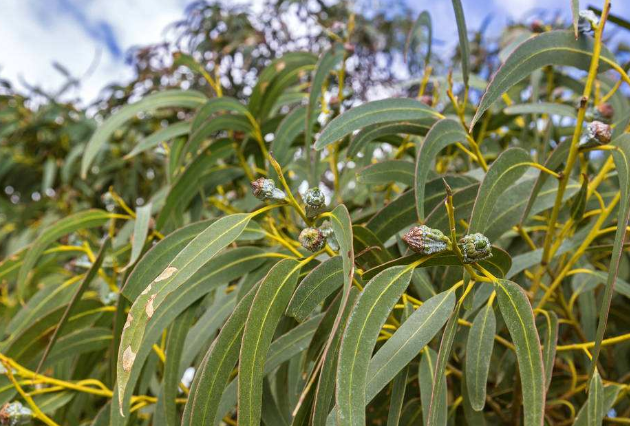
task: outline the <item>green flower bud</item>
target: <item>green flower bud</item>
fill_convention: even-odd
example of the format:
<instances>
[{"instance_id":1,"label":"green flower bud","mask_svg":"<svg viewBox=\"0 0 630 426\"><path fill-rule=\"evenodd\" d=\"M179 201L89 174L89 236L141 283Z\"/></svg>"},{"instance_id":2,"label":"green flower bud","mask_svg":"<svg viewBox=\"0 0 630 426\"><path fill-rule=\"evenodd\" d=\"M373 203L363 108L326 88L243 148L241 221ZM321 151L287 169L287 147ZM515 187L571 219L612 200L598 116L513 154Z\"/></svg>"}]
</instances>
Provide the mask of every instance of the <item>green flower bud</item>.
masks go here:
<instances>
[{"instance_id":1,"label":"green flower bud","mask_svg":"<svg viewBox=\"0 0 630 426\"><path fill-rule=\"evenodd\" d=\"M473 263L492 257L492 247L487 237L480 233L476 233L467 235L461 238L458 245L463 255L463 259L464 263Z\"/></svg>"},{"instance_id":2,"label":"green flower bud","mask_svg":"<svg viewBox=\"0 0 630 426\"><path fill-rule=\"evenodd\" d=\"M307 217L313 217L317 215L325 206L325 197L323 193L319 188L315 187L308 190L305 194L303 198L305 204L305 208Z\"/></svg>"},{"instance_id":3,"label":"green flower bud","mask_svg":"<svg viewBox=\"0 0 630 426\"><path fill-rule=\"evenodd\" d=\"M579 12L578 29L579 34L583 34L595 31L596 28L599 24L599 19L597 15L593 11L589 10L583 10Z\"/></svg>"},{"instance_id":4,"label":"green flower bud","mask_svg":"<svg viewBox=\"0 0 630 426\"><path fill-rule=\"evenodd\" d=\"M441 252L447 250L451 240L439 230L430 228L424 225L412 227L402 238L414 252L428 255Z\"/></svg>"},{"instance_id":5,"label":"green flower bud","mask_svg":"<svg viewBox=\"0 0 630 426\"><path fill-rule=\"evenodd\" d=\"M306 249L312 252L316 252L322 249L325 245L326 239L322 232L316 228L306 228L301 231L298 239L302 246Z\"/></svg>"},{"instance_id":6,"label":"green flower bud","mask_svg":"<svg viewBox=\"0 0 630 426\"><path fill-rule=\"evenodd\" d=\"M6 403L0 410L0 425L5 426L16 426L30 424L33 417L32 409L23 406L20 402L14 401L16 402Z\"/></svg>"},{"instance_id":7,"label":"green flower bud","mask_svg":"<svg viewBox=\"0 0 630 426\"><path fill-rule=\"evenodd\" d=\"M333 251L339 251L340 247L335 235L332 227L330 222L326 220L319 229L324 236L328 244Z\"/></svg>"},{"instance_id":8,"label":"green flower bud","mask_svg":"<svg viewBox=\"0 0 630 426\"><path fill-rule=\"evenodd\" d=\"M612 105L608 103L603 103L598 105L595 111L594 116L596 120L606 123L610 123L614 116L614 109Z\"/></svg>"},{"instance_id":9,"label":"green flower bud","mask_svg":"<svg viewBox=\"0 0 630 426\"><path fill-rule=\"evenodd\" d=\"M267 179L263 177L251 182L251 186L253 195L257 198L261 200L271 199L276 200L283 200L286 198L286 194L280 189L276 188L275 183L273 179Z\"/></svg>"}]
</instances>

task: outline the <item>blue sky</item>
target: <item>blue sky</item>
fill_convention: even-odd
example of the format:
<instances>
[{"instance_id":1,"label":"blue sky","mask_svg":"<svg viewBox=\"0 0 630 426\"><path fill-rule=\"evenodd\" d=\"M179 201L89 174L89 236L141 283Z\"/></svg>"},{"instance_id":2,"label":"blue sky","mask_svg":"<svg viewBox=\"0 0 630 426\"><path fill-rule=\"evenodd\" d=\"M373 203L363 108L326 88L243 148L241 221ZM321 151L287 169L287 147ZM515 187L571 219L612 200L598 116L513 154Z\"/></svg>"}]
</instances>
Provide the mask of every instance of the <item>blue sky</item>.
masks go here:
<instances>
[{"instance_id":1,"label":"blue sky","mask_svg":"<svg viewBox=\"0 0 630 426\"><path fill-rule=\"evenodd\" d=\"M53 61L60 63L75 76L83 76L94 62L98 65L72 94L87 101L93 100L101 88L112 82L131 78L131 70L124 62L124 53L133 46L162 41L167 25L183 16L184 10L191 0L0 0L0 77L9 79L20 87L20 80L51 90L58 87L64 79L52 66ZM569 17L570 0L462 0L469 28L476 29L488 15L492 15L492 23L498 27L513 19L522 18L535 8L561 12L563 16ZM436 39L450 44L457 37L451 0L408 0L410 6L418 12L429 8L433 19ZM630 1L618 0L613 3L613 13L630 18ZM380 8L387 0L363 0L363 4ZM599 5L602 0L580 0L581 6L585 7L589 4ZM237 0L255 5L259 0Z\"/></svg>"}]
</instances>

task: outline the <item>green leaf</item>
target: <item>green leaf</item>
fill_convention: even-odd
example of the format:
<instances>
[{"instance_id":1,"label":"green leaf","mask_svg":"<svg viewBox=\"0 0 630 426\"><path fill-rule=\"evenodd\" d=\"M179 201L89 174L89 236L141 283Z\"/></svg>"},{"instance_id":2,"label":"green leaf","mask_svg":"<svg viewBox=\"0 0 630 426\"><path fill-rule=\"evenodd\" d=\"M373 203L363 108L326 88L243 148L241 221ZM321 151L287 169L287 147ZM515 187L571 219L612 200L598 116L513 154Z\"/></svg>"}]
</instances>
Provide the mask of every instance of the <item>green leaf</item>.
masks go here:
<instances>
[{"instance_id":1,"label":"green leaf","mask_svg":"<svg viewBox=\"0 0 630 426\"><path fill-rule=\"evenodd\" d=\"M149 250L140 260L136 265L127 279L121 293L130 301L134 301L146 287L146 283L154 280L168 265L183 248L193 239L212 224L215 220L207 220L194 223L179 229L168 235Z\"/></svg>"},{"instance_id":2,"label":"green leaf","mask_svg":"<svg viewBox=\"0 0 630 426\"><path fill-rule=\"evenodd\" d=\"M287 166L293 157L293 152L291 149L291 145L299 135L303 133L304 129L303 125L306 115L306 107L301 106L290 112L279 124L271 145L271 151L274 157L282 167Z\"/></svg>"},{"instance_id":3,"label":"green leaf","mask_svg":"<svg viewBox=\"0 0 630 426\"><path fill-rule=\"evenodd\" d=\"M506 275L511 267L511 258L506 252L499 248L492 246L492 252L493 256L478 263L482 266L487 269L496 276L502 277ZM392 266L408 265L421 259L424 255L417 253L398 258L380 265L364 272L362 276L364 280L372 279L375 275ZM447 251L432 256L418 267L423 268L435 266L463 266L458 257L453 252Z\"/></svg>"},{"instance_id":4,"label":"green leaf","mask_svg":"<svg viewBox=\"0 0 630 426\"><path fill-rule=\"evenodd\" d=\"M168 331L166 343L166 360L164 366L164 370L161 391L156 406L156 411L154 414L154 426L179 426L177 411L176 402L178 391L178 385L181 377L180 360L183 354L184 342L194 319L194 309L189 308L178 316Z\"/></svg>"},{"instance_id":5,"label":"green leaf","mask_svg":"<svg viewBox=\"0 0 630 426\"><path fill-rule=\"evenodd\" d=\"M198 153L200 147L203 148L202 143L214 134L224 131L231 131L242 132L249 135L253 130L250 120L246 117L242 115L228 114L224 114L212 118L205 122L196 130L191 133L187 142L179 158L179 163L182 164L191 154L194 158Z\"/></svg>"},{"instance_id":6,"label":"green leaf","mask_svg":"<svg viewBox=\"0 0 630 426\"><path fill-rule=\"evenodd\" d=\"M579 35L578 33L579 11L580 7L579 6L579 0L571 0L572 17L573 25L573 29L575 38L577 39Z\"/></svg>"},{"instance_id":7,"label":"green leaf","mask_svg":"<svg viewBox=\"0 0 630 426\"><path fill-rule=\"evenodd\" d=\"M149 229L151 217L152 203L150 202L136 209L136 218L134 222L134 228L132 238L132 246L131 255L128 264L123 270L130 268L139 259L147 237Z\"/></svg>"},{"instance_id":8,"label":"green leaf","mask_svg":"<svg viewBox=\"0 0 630 426\"><path fill-rule=\"evenodd\" d=\"M494 311L492 305L488 304L478 313L474 320L467 338L465 370L467 389L469 397L469 401L473 409L477 411L483 410L486 398L486 386L494 342L494 336L496 332L496 321Z\"/></svg>"},{"instance_id":9,"label":"green leaf","mask_svg":"<svg viewBox=\"0 0 630 426\"><path fill-rule=\"evenodd\" d=\"M445 399L441 396L446 392L446 366L451 354L453 344L457 330L459 315L461 304L459 302L454 310L451 314L445 327L441 341L435 368L435 375L432 389L428 415L426 419L427 426L436 425L442 425L446 423L444 416L447 408Z\"/></svg>"},{"instance_id":10,"label":"green leaf","mask_svg":"<svg viewBox=\"0 0 630 426\"><path fill-rule=\"evenodd\" d=\"M420 31L423 26L427 29L427 52L424 61L425 67L430 63L432 44L432 24L431 17L428 11L422 11L414 23L408 34L405 45L404 52L405 61L407 58L409 50L411 45L416 38L422 40Z\"/></svg>"},{"instance_id":11,"label":"green leaf","mask_svg":"<svg viewBox=\"0 0 630 426\"><path fill-rule=\"evenodd\" d=\"M471 216L468 233L472 233L479 232L484 233L492 222L491 212L501 196L507 189L511 185L523 175L529 166L531 159L528 153L522 149L518 148L512 148L503 152L493 163L489 169L480 187Z\"/></svg>"},{"instance_id":12,"label":"green leaf","mask_svg":"<svg viewBox=\"0 0 630 426\"><path fill-rule=\"evenodd\" d=\"M553 311L549 311L545 317L546 321L545 332L543 340L543 348L542 353L545 372L545 390L548 391L552 378L555 361L558 336L558 328L559 328L557 315Z\"/></svg>"},{"instance_id":13,"label":"green leaf","mask_svg":"<svg viewBox=\"0 0 630 426\"><path fill-rule=\"evenodd\" d=\"M455 294L451 291L446 291L430 298L419 307L396 331L376 353L369 362L368 379L366 387L367 402L374 398L395 376L405 366L410 363L437 334L445 324L452 312L455 305Z\"/></svg>"},{"instance_id":14,"label":"green leaf","mask_svg":"<svg viewBox=\"0 0 630 426\"><path fill-rule=\"evenodd\" d=\"M368 126L359 131L352 139L348 147L347 152L348 158L354 158L370 142L381 139L387 136L402 134L411 135L425 135L434 122L434 117L418 120L402 122L384 123L380 123Z\"/></svg>"},{"instance_id":15,"label":"green leaf","mask_svg":"<svg viewBox=\"0 0 630 426\"><path fill-rule=\"evenodd\" d=\"M275 60L261 72L257 83L249 100L248 107L252 114L260 120L265 119L272 109L280 97L288 87L299 83L301 74L313 68L317 61L317 57L309 52L290 52Z\"/></svg>"},{"instance_id":16,"label":"green leaf","mask_svg":"<svg viewBox=\"0 0 630 426\"><path fill-rule=\"evenodd\" d=\"M366 167L357 173L357 183L379 185L395 182L399 182L409 187L413 186L414 182L415 167L413 163L405 160L386 160Z\"/></svg>"},{"instance_id":17,"label":"green leaf","mask_svg":"<svg viewBox=\"0 0 630 426\"><path fill-rule=\"evenodd\" d=\"M541 114L556 115L566 117L577 118L577 112L574 106L559 103L541 102L534 103L518 104L508 106L504 109L504 113L508 115L516 115L518 116L526 114Z\"/></svg>"},{"instance_id":18,"label":"green leaf","mask_svg":"<svg viewBox=\"0 0 630 426\"><path fill-rule=\"evenodd\" d=\"M366 388L370 358L380 330L390 313L393 307L407 287L411 278L413 268L406 266L396 266L383 271L368 282L358 298L349 320L342 339L337 370L337 391L338 425L365 425Z\"/></svg>"},{"instance_id":19,"label":"green leaf","mask_svg":"<svg viewBox=\"0 0 630 426\"><path fill-rule=\"evenodd\" d=\"M589 381L596 369L598 359L601 349L601 343L604 338L614 287L618 272L623 250L630 213L630 134L624 134L613 140L612 145L619 148L612 153L619 180L620 194L619 207L615 237L609 268L608 278L601 304L597 330L589 374Z\"/></svg>"},{"instance_id":20,"label":"green leaf","mask_svg":"<svg viewBox=\"0 0 630 426\"><path fill-rule=\"evenodd\" d=\"M71 313L81 299L83 295L95 277L96 277L105 257L105 253L111 246L111 242L108 237L103 244L96 258L85 276L85 277L75 292L70 302L69 302L50 339L42 357L39 362L36 372L39 372L48 355L54 346L63 329L66 325Z\"/></svg>"},{"instance_id":21,"label":"green leaf","mask_svg":"<svg viewBox=\"0 0 630 426\"><path fill-rule=\"evenodd\" d=\"M148 96L133 104L125 106L104 121L93 134L86 147L83 155L81 167L81 178L86 179L89 168L103 145L107 143L112 134L140 112L151 112L157 109L169 107L174 108L196 108L202 105L207 100L206 96L199 92L190 90L185 91L179 90L170 90L156 93Z\"/></svg>"},{"instance_id":22,"label":"green leaf","mask_svg":"<svg viewBox=\"0 0 630 426\"><path fill-rule=\"evenodd\" d=\"M145 289L134 302L129 312L123 332L119 349L117 372L120 410L122 414L127 395L127 384L141 346L145 345L144 336L148 322L160 308L162 303L170 293L176 291L223 248L234 241L243 231L252 217L250 214L234 214L222 218L215 222L190 242L153 281L149 282Z\"/></svg>"},{"instance_id":23,"label":"green leaf","mask_svg":"<svg viewBox=\"0 0 630 426\"><path fill-rule=\"evenodd\" d=\"M43 231L34 242L26 253L18 274L17 283L17 292L19 299L24 297L30 274L34 271L38 259L49 245L61 237L70 233L83 229L87 229L101 226L107 222L113 215L103 210L91 209L76 213L58 221Z\"/></svg>"},{"instance_id":24,"label":"green leaf","mask_svg":"<svg viewBox=\"0 0 630 426\"><path fill-rule=\"evenodd\" d=\"M604 390L601 378L597 370L596 370L590 384L588 395L585 405L576 418L575 425L582 424L590 426L598 426L602 425L603 419L605 414L604 407Z\"/></svg>"},{"instance_id":25,"label":"green leaf","mask_svg":"<svg viewBox=\"0 0 630 426\"><path fill-rule=\"evenodd\" d=\"M418 218L422 223L425 219L425 207L426 187L432 164L440 151L446 147L455 143L468 140L466 131L459 122L452 119L444 119L437 122L431 129L427 135L418 153L415 172L415 195L417 214Z\"/></svg>"},{"instance_id":26,"label":"green leaf","mask_svg":"<svg viewBox=\"0 0 630 426\"><path fill-rule=\"evenodd\" d=\"M302 280L290 301L286 314L293 317L302 323L319 304L342 285L344 281L343 277L344 275L341 256L335 256L322 263L315 268Z\"/></svg>"},{"instance_id":27,"label":"green leaf","mask_svg":"<svg viewBox=\"0 0 630 426\"><path fill-rule=\"evenodd\" d=\"M326 426L335 392L336 374L338 366L339 353L343 335L348 322L348 318L353 311L356 300L360 293L356 287L352 287L349 292L347 300L340 315L340 327L334 333L327 356L324 361L318 380L314 401L312 426Z\"/></svg>"},{"instance_id":28,"label":"green leaf","mask_svg":"<svg viewBox=\"0 0 630 426\"><path fill-rule=\"evenodd\" d=\"M201 351L206 349L208 344L214 340L215 335L221 328L236 306L236 292L232 292L226 295L220 287L215 292L214 301L206 310L192 327L186 337L180 368L182 370L193 364L193 361Z\"/></svg>"},{"instance_id":29,"label":"green leaf","mask_svg":"<svg viewBox=\"0 0 630 426\"><path fill-rule=\"evenodd\" d=\"M318 100L322 94L323 87L329 75L343 60L345 53L343 46L336 44L325 52L319 59L314 72L310 88L308 104L307 103L305 118L305 147L310 153L310 147L312 136L313 126L316 116L315 112Z\"/></svg>"},{"instance_id":30,"label":"green leaf","mask_svg":"<svg viewBox=\"0 0 630 426\"><path fill-rule=\"evenodd\" d=\"M366 227L358 225L352 226L354 249L355 253L361 254L354 260L366 270L366 265L376 266L394 259L392 255L379 238Z\"/></svg>"},{"instance_id":31,"label":"green leaf","mask_svg":"<svg viewBox=\"0 0 630 426\"><path fill-rule=\"evenodd\" d=\"M497 71L487 88L469 127L472 129L481 116L508 90L537 69L549 65L570 66L585 70L589 70L593 49L593 39L586 35L580 35L577 40L572 31L558 30L543 33L533 37L518 46ZM604 46L602 46L599 72L606 71L611 63L615 63L614 55Z\"/></svg>"},{"instance_id":32,"label":"green leaf","mask_svg":"<svg viewBox=\"0 0 630 426\"><path fill-rule=\"evenodd\" d=\"M276 339L270 346L263 370L263 375L267 376L277 369L282 364L290 360L307 348L316 330L319 323L322 319L322 315L318 315L299 325ZM238 378L236 378L226 387L220 400L218 411L216 414L214 424L218 424L222 417L237 403L237 392Z\"/></svg>"},{"instance_id":33,"label":"green leaf","mask_svg":"<svg viewBox=\"0 0 630 426\"><path fill-rule=\"evenodd\" d=\"M143 152L150 150L158 146L163 142L188 134L190 130L190 123L186 122L178 122L163 128L155 132L149 136L139 141L137 145L133 148L131 152L124 157L124 159L128 160Z\"/></svg>"},{"instance_id":34,"label":"green leaf","mask_svg":"<svg viewBox=\"0 0 630 426\"><path fill-rule=\"evenodd\" d=\"M290 259L284 259L274 266L259 286L245 325L239 360L238 390L239 392L238 417L240 425L259 425L261 416L263 370L267 354L275 330L295 288L300 270L303 264Z\"/></svg>"},{"instance_id":35,"label":"green leaf","mask_svg":"<svg viewBox=\"0 0 630 426\"><path fill-rule=\"evenodd\" d=\"M216 164L221 160L233 154L234 150L232 143L228 140L221 140L214 143L203 153L196 157L195 159L177 179L172 185L161 209L156 221L156 229L161 230L171 221L177 222L194 196L203 189L207 181L217 184L220 184L224 182L212 182L213 180L222 178L227 180L240 176L243 172L235 167L229 168Z\"/></svg>"},{"instance_id":36,"label":"green leaf","mask_svg":"<svg viewBox=\"0 0 630 426\"><path fill-rule=\"evenodd\" d=\"M442 116L423 103L417 100L408 98L393 98L370 102L348 110L331 121L323 130L314 146L316 150L320 150L357 130L374 124L398 122L405 122L411 120L415 120L433 117L438 118Z\"/></svg>"},{"instance_id":37,"label":"green leaf","mask_svg":"<svg viewBox=\"0 0 630 426\"><path fill-rule=\"evenodd\" d=\"M419 365L418 378L419 382L422 410L423 425L428 426L428 419L432 397L432 392L435 387L436 370L437 358L437 354L434 350L427 346L423 351ZM440 380L444 383L438 388L442 391L437 397L440 401L440 408L438 425L445 425L447 418L447 397L446 378L443 374Z\"/></svg>"},{"instance_id":38,"label":"green leaf","mask_svg":"<svg viewBox=\"0 0 630 426\"><path fill-rule=\"evenodd\" d=\"M111 343L112 339L112 333L111 329L102 327L92 327L90 328L82 329L60 338L57 345L52 348L46 360L43 364L44 369L55 364L60 361L67 358L75 357L81 354L85 353L101 351L107 349Z\"/></svg>"},{"instance_id":39,"label":"green leaf","mask_svg":"<svg viewBox=\"0 0 630 426\"><path fill-rule=\"evenodd\" d=\"M252 303L258 288L254 288L245 295L238 304L216 338L200 364L191 387L190 394L185 406L182 424L201 425L199 426L214 425L214 419L219 407L220 400L233 368L238 360L244 326Z\"/></svg>"},{"instance_id":40,"label":"green leaf","mask_svg":"<svg viewBox=\"0 0 630 426\"><path fill-rule=\"evenodd\" d=\"M565 160L567 158L571 143L571 139L567 138L557 146L545 162L544 166L551 170L557 169ZM520 222L521 227L529 217L532 208L538 197L540 191L547 181L550 175L546 173L540 173L528 199L527 204L521 216Z\"/></svg>"},{"instance_id":41,"label":"green leaf","mask_svg":"<svg viewBox=\"0 0 630 426\"><path fill-rule=\"evenodd\" d=\"M470 70L470 51L467 30L463 8L460 0L452 0L453 7L455 14L458 31L459 40L459 44L461 60L463 80L466 87L468 87L468 83Z\"/></svg>"},{"instance_id":42,"label":"green leaf","mask_svg":"<svg viewBox=\"0 0 630 426\"><path fill-rule=\"evenodd\" d=\"M400 417L402 412L402 408L404 403L408 376L410 368L409 365L405 365L401 371L396 375L392 383L392 388L388 415L387 422L387 426L397 426L400 422ZM410 302L406 302L401 316L401 323L403 324L413 312L413 308Z\"/></svg>"},{"instance_id":43,"label":"green leaf","mask_svg":"<svg viewBox=\"0 0 630 426\"><path fill-rule=\"evenodd\" d=\"M499 307L515 347L518 362L523 400L525 420L524 426L542 425L544 420L545 394L545 375L541 347L534 321L534 317L530 303L523 289L516 283L506 280L498 280L495 285Z\"/></svg>"},{"instance_id":44,"label":"green leaf","mask_svg":"<svg viewBox=\"0 0 630 426\"><path fill-rule=\"evenodd\" d=\"M216 113L220 112L225 113L233 113L247 117L251 117L248 108L238 100L232 97L226 96L214 98L206 102L196 113L190 127L191 133L193 133L197 131L214 118Z\"/></svg>"}]
</instances>

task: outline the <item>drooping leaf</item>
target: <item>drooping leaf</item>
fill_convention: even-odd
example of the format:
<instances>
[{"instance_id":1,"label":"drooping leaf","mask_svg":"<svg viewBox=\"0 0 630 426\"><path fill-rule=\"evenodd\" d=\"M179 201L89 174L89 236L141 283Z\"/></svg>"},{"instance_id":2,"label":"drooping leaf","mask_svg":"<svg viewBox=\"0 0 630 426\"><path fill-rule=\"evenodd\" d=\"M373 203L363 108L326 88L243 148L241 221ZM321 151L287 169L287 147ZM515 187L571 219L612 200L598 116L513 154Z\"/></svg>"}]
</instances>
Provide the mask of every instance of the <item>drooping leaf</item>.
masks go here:
<instances>
[{"instance_id":1,"label":"drooping leaf","mask_svg":"<svg viewBox=\"0 0 630 426\"><path fill-rule=\"evenodd\" d=\"M515 115L520 116L526 114L544 114L575 118L577 117L577 112L574 106L564 104L556 103L539 102L537 103L517 104L508 106L504 109L504 113L508 115Z\"/></svg>"},{"instance_id":2,"label":"drooping leaf","mask_svg":"<svg viewBox=\"0 0 630 426\"><path fill-rule=\"evenodd\" d=\"M366 388L370 358L380 330L394 305L408 285L412 274L412 268L403 266L396 266L383 271L368 282L355 305L342 339L337 370L337 388L338 424L343 425L365 425Z\"/></svg>"},{"instance_id":3,"label":"drooping leaf","mask_svg":"<svg viewBox=\"0 0 630 426\"><path fill-rule=\"evenodd\" d=\"M81 165L81 175L84 180L87 176L88 170L100 150L108 141L112 134L137 114L141 112L151 112L160 108L197 108L207 101L206 96L199 92L191 90L184 91L180 90L170 90L150 95L135 103L122 108L103 122L92 136L87 145L84 152Z\"/></svg>"},{"instance_id":4,"label":"drooping leaf","mask_svg":"<svg viewBox=\"0 0 630 426\"><path fill-rule=\"evenodd\" d=\"M593 38L583 34L576 39L572 31L556 30L543 33L531 38L518 46L497 71L485 92L470 125L471 129L483 114L508 90L535 70L548 65L570 66L585 70L589 70L593 49ZM599 71L602 72L608 69L610 63L615 63L614 55L604 46L602 46Z\"/></svg>"},{"instance_id":5,"label":"drooping leaf","mask_svg":"<svg viewBox=\"0 0 630 426\"><path fill-rule=\"evenodd\" d=\"M429 347L425 347L420 360L419 367L418 376L422 408L422 418L425 426L429 425L428 419L432 397L432 392L435 387L435 378L437 359L437 353ZM446 377L442 376L441 381L444 383L439 388L441 392L436 398L440 400L439 406L440 408L438 424L442 425L446 423L447 415L447 398Z\"/></svg>"},{"instance_id":6,"label":"drooping leaf","mask_svg":"<svg viewBox=\"0 0 630 426\"><path fill-rule=\"evenodd\" d=\"M430 128L434 121L433 117L420 120L376 124L365 127L356 134L352 139L348 147L347 154L348 158L355 158L360 151L369 143L374 141L378 141L386 137L399 134L414 135L425 135Z\"/></svg>"},{"instance_id":7,"label":"drooping leaf","mask_svg":"<svg viewBox=\"0 0 630 426\"><path fill-rule=\"evenodd\" d=\"M558 337L558 319L556 313L550 310L545 317L546 321L545 332L543 340L543 349L542 353L545 372L545 390L548 390L552 379L555 360Z\"/></svg>"},{"instance_id":8,"label":"drooping leaf","mask_svg":"<svg viewBox=\"0 0 630 426\"><path fill-rule=\"evenodd\" d=\"M39 371L44 364L48 355L52 349L66 324L73 310L91 283L97 275L105 257L105 253L111 247L111 241L106 239L101 248L94 262L85 276L85 277L75 292L71 300L67 306L48 343L43 355L38 364L37 371Z\"/></svg>"},{"instance_id":9,"label":"drooping leaf","mask_svg":"<svg viewBox=\"0 0 630 426\"><path fill-rule=\"evenodd\" d=\"M466 141L467 137L466 131L459 122L451 119L444 119L437 122L431 129L427 135L418 153L416 162L415 179L415 195L417 215L421 223L425 220L425 206L426 186L431 166L437 155L441 151L446 147L457 142Z\"/></svg>"},{"instance_id":10,"label":"drooping leaf","mask_svg":"<svg viewBox=\"0 0 630 426\"><path fill-rule=\"evenodd\" d=\"M315 268L302 280L291 299L287 309L287 314L297 319L298 321L303 322L316 307L320 303L342 285L344 281L343 274L342 258L338 255L327 260Z\"/></svg>"},{"instance_id":11,"label":"drooping leaf","mask_svg":"<svg viewBox=\"0 0 630 426\"><path fill-rule=\"evenodd\" d=\"M29 278L29 274L33 271L38 259L42 254L46 248L56 240L65 235L81 229L87 229L97 227L106 223L113 215L103 210L91 209L76 213L60 220L44 230L34 242L30 248L26 253L24 259L20 268L17 280L17 293L20 298L24 297Z\"/></svg>"},{"instance_id":12,"label":"drooping leaf","mask_svg":"<svg viewBox=\"0 0 630 426\"><path fill-rule=\"evenodd\" d=\"M524 426L542 425L544 420L545 390L545 375L541 347L534 320L533 312L528 299L521 287L512 281L504 280L498 280L495 285L499 307L515 347L518 362L523 400L525 421Z\"/></svg>"},{"instance_id":13,"label":"drooping leaf","mask_svg":"<svg viewBox=\"0 0 630 426\"><path fill-rule=\"evenodd\" d=\"M137 145L133 148L131 152L124 157L127 161L128 160L143 152L147 151L156 147L163 142L188 134L190 130L190 123L186 122L178 122L180 123L175 123L159 130L147 137L139 141Z\"/></svg>"},{"instance_id":14,"label":"drooping leaf","mask_svg":"<svg viewBox=\"0 0 630 426\"><path fill-rule=\"evenodd\" d=\"M379 185L394 182L399 182L409 187L413 186L415 170L413 162L401 160L388 160L371 165L363 169L357 173L357 181L363 184L368 184Z\"/></svg>"},{"instance_id":15,"label":"drooping leaf","mask_svg":"<svg viewBox=\"0 0 630 426\"><path fill-rule=\"evenodd\" d=\"M153 281L149 282L145 289L134 302L128 315L127 322L123 330L118 358L117 376L121 413L127 400L128 391L127 384L141 346L144 344L144 336L147 324L169 294L180 287L221 250L236 239L243 231L251 219L251 214L234 214L220 219L211 225L188 244Z\"/></svg>"},{"instance_id":16,"label":"drooping leaf","mask_svg":"<svg viewBox=\"0 0 630 426\"><path fill-rule=\"evenodd\" d=\"M136 209L136 218L134 224L134 229L132 239L132 246L131 255L128 264L123 270L133 266L140 256L148 234L150 224L152 207L152 203L150 202Z\"/></svg>"},{"instance_id":17,"label":"drooping leaf","mask_svg":"<svg viewBox=\"0 0 630 426\"><path fill-rule=\"evenodd\" d=\"M425 63L425 68L430 62L432 47L432 24L431 17L428 11L422 11L414 22L414 23L407 36L404 52L405 59L407 59L411 45L415 39L424 40L420 32L424 26L427 30L427 40L426 38L427 50L424 61Z\"/></svg>"},{"instance_id":18,"label":"drooping leaf","mask_svg":"<svg viewBox=\"0 0 630 426\"><path fill-rule=\"evenodd\" d=\"M238 391L239 395L238 413L239 425L260 425L262 397L262 387L263 371L268 350L272 340L273 334L294 290L302 264L290 259L284 259L274 266L259 286L246 321L240 353L239 360Z\"/></svg>"},{"instance_id":19,"label":"drooping leaf","mask_svg":"<svg viewBox=\"0 0 630 426\"><path fill-rule=\"evenodd\" d=\"M469 233L479 232L484 233L493 219L490 215L499 198L511 184L521 177L529 166L531 159L527 152L519 148L514 148L504 151L490 167L485 177L479 190L471 216L469 227Z\"/></svg>"},{"instance_id":20,"label":"drooping leaf","mask_svg":"<svg viewBox=\"0 0 630 426\"><path fill-rule=\"evenodd\" d=\"M458 303L447 321L441 341L436 362L430 403L426 422L427 426L444 424L446 421L444 414L447 410L445 398L443 396L446 390L446 366L451 354L453 344L457 330L459 315L461 304Z\"/></svg>"},{"instance_id":21,"label":"drooping leaf","mask_svg":"<svg viewBox=\"0 0 630 426\"><path fill-rule=\"evenodd\" d=\"M366 398L368 402L377 395L386 384L390 382L403 367L411 362L416 355L434 338L447 321L452 312L455 305L455 294L451 291L446 291L431 298L422 304L396 331L376 353L372 358L369 364L368 375L368 381L366 387Z\"/></svg>"},{"instance_id":22,"label":"drooping leaf","mask_svg":"<svg viewBox=\"0 0 630 426\"><path fill-rule=\"evenodd\" d=\"M462 68L463 80L466 87L468 87L468 83L470 70L470 51L467 30L463 7L460 0L452 0L458 30L459 42L459 51Z\"/></svg>"},{"instance_id":23,"label":"drooping leaf","mask_svg":"<svg viewBox=\"0 0 630 426\"><path fill-rule=\"evenodd\" d=\"M592 359L589 374L589 379L592 377L596 369L598 357L601 350L601 342L603 341L615 284L621 259L630 213L630 134L624 134L612 142L612 145L619 149L613 152L613 158L619 179L620 197L617 221L617 225L608 276L604 293L599 311L599 316L595 344L592 354Z\"/></svg>"},{"instance_id":24,"label":"drooping leaf","mask_svg":"<svg viewBox=\"0 0 630 426\"><path fill-rule=\"evenodd\" d=\"M351 109L345 112L331 121L323 130L314 146L316 150L320 150L333 143L341 139L355 131L370 125L384 123L403 122L425 118L439 118L440 114L418 100L406 98L398 98L396 99L387 99L370 102Z\"/></svg>"},{"instance_id":25,"label":"drooping leaf","mask_svg":"<svg viewBox=\"0 0 630 426\"><path fill-rule=\"evenodd\" d=\"M494 342L494 337L496 330L496 321L492 305L488 303L477 315L474 320L467 338L465 371L467 388L469 401L473 409L477 411L483 410L486 400L486 391L488 375Z\"/></svg>"}]
</instances>

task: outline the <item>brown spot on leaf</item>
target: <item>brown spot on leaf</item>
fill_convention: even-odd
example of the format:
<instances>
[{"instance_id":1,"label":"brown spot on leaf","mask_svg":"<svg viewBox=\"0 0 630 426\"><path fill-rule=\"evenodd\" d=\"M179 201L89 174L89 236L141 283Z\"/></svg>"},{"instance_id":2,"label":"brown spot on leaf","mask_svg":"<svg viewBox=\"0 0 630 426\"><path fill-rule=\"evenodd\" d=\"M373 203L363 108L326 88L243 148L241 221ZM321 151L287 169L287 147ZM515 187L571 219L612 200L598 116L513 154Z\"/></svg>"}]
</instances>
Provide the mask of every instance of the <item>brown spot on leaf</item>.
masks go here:
<instances>
[{"instance_id":1,"label":"brown spot on leaf","mask_svg":"<svg viewBox=\"0 0 630 426\"><path fill-rule=\"evenodd\" d=\"M157 295L158 294L155 294L151 296L145 307L145 311L149 319L153 316L154 312L153 302Z\"/></svg>"},{"instance_id":2,"label":"brown spot on leaf","mask_svg":"<svg viewBox=\"0 0 630 426\"><path fill-rule=\"evenodd\" d=\"M130 312L127 317L126 321L123 327L123 331L129 327L130 327L133 319L131 312Z\"/></svg>"},{"instance_id":3,"label":"brown spot on leaf","mask_svg":"<svg viewBox=\"0 0 630 426\"><path fill-rule=\"evenodd\" d=\"M129 373L131 369L135 360L136 355L137 354L132 351L131 346L128 346L123 353L122 362L122 366L124 371Z\"/></svg>"},{"instance_id":4,"label":"brown spot on leaf","mask_svg":"<svg viewBox=\"0 0 630 426\"><path fill-rule=\"evenodd\" d=\"M154 282L158 282L170 278L176 271L177 273L177 268L168 266L154 281Z\"/></svg>"}]
</instances>

